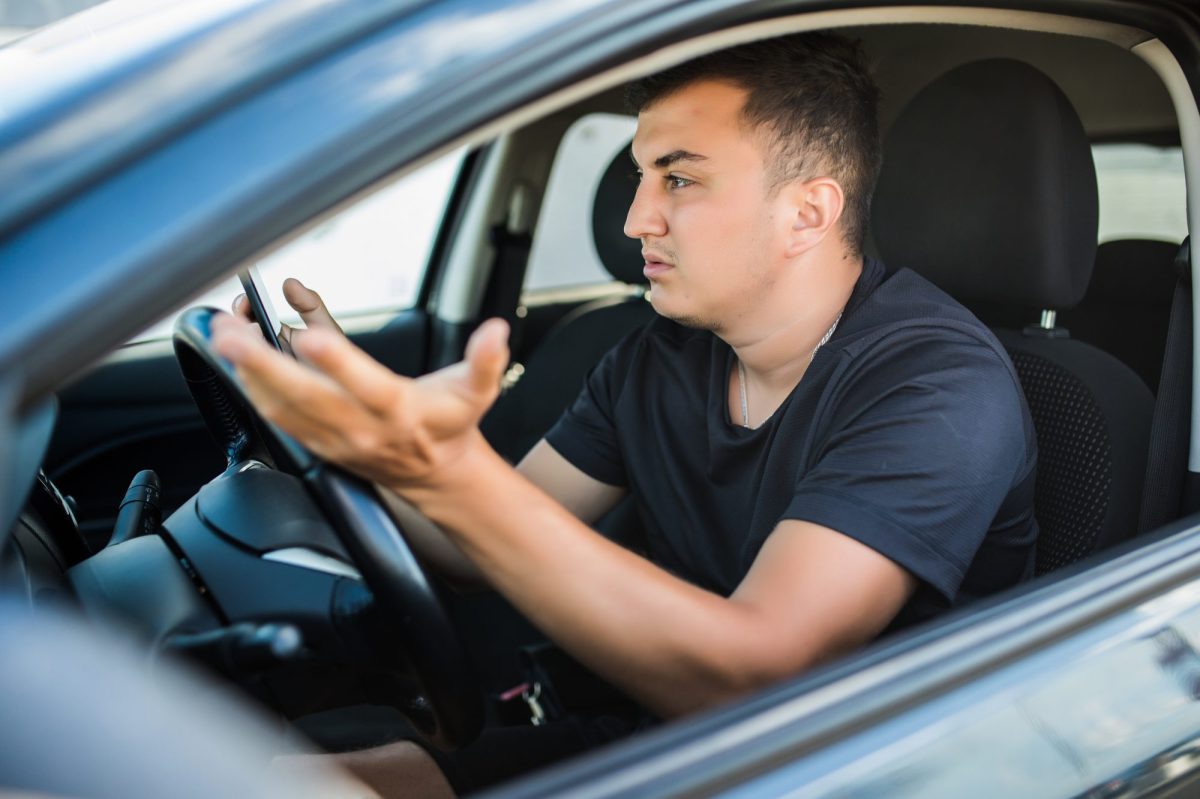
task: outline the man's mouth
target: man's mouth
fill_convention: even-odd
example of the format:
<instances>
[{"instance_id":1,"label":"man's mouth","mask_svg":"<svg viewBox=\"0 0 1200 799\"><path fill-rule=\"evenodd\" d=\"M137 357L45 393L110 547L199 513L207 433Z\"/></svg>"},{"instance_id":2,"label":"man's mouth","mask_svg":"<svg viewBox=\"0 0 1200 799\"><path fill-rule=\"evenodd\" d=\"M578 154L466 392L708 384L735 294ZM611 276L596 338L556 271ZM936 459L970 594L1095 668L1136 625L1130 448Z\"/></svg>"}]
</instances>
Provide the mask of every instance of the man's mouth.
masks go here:
<instances>
[{"instance_id":1,"label":"man's mouth","mask_svg":"<svg viewBox=\"0 0 1200 799\"><path fill-rule=\"evenodd\" d=\"M651 251L643 250L642 255L645 262L643 273L648 279L652 279L657 276L661 275L674 267L674 265L666 261L663 255Z\"/></svg>"}]
</instances>

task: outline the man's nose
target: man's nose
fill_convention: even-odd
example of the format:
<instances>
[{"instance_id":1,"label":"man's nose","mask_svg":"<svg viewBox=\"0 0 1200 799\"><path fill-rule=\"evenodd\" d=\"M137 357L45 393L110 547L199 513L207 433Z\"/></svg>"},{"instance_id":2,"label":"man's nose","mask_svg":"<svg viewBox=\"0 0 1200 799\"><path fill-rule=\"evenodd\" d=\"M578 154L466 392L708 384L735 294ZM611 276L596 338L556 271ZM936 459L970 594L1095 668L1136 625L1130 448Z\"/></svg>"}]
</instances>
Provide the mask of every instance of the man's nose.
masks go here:
<instances>
[{"instance_id":1,"label":"man's nose","mask_svg":"<svg viewBox=\"0 0 1200 799\"><path fill-rule=\"evenodd\" d=\"M624 228L625 235L631 238L640 239L665 235L667 231L666 222L657 198L653 196L653 189L647 180L641 180L639 184L628 212Z\"/></svg>"}]
</instances>

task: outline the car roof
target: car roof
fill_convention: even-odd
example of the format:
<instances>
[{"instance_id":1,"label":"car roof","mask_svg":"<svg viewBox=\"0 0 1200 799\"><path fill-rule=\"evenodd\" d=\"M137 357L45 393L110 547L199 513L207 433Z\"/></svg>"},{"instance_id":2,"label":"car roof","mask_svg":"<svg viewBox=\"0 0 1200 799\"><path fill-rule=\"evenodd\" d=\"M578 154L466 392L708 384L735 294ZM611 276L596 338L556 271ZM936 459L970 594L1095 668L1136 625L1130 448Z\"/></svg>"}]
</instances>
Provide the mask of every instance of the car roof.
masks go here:
<instances>
[{"instance_id":1,"label":"car roof","mask_svg":"<svg viewBox=\"0 0 1200 799\"><path fill-rule=\"evenodd\" d=\"M112 0L0 48L0 184L7 188L0 198L0 234L123 159L127 159L201 115L212 112L241 93L325 51L346 38L382 24L422 4L409 0L370 3L336 0L277 3L270 0Z\"/></svg>"}]
</instances>

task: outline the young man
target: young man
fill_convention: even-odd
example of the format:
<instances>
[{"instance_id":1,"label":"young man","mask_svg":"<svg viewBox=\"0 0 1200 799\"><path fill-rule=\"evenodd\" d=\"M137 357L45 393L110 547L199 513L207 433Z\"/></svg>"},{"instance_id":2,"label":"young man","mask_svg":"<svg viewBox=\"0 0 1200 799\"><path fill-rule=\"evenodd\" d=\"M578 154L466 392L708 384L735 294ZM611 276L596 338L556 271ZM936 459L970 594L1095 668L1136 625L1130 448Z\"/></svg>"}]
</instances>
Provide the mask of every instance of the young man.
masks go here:
<instances>
[{"instance_id":1,"label":"young man","mask_svg":"<svg viewBox=\"0 0 1200 799\"><path fill-rule=\"evenodd\" d=\"M293 345L312 368L272 353L251 328L226 320L215 328L215 346L233 364L265 416L324 456L392 490L444 530L425 529L418 545L428 559L459 579L479 579L499 590L560 646L663 718L675 717L727 701L858 647L887 629L923 619L963 598L1015 583L1030 572L1036 526L1031 513L1035 436L1014 371L1000 345L967 311L911 272L889 273L863 254L868 209L880 159L873 86L858 48L830 35L803 35L755 43L705 57L639 82L629 91L639 119L631 153L641 177L624 232L642 242L651 302L661 318L617 345L592 372L578 401L514 470L483 439L476 424L493 401L508 359L503 322L486 322L471 338L464 362L416 380L396 377L331 330L307 330ZM647 529L648 559L621 548L588 526L631 490ZM292 286L297 299L321 318L319 301Z\"/></svg>"}]
</instances>

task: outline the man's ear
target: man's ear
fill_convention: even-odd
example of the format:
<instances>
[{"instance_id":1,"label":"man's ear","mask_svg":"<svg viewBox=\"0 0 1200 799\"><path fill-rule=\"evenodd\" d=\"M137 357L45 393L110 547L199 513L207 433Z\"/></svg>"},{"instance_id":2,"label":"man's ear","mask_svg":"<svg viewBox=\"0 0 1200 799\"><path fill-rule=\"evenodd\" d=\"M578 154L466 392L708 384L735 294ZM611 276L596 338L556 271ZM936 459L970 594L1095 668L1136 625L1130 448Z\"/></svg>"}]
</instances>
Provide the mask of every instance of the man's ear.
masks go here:
<instances>
[{"instance_id":1,"label":"man's ear","mask_svg":"<svg viewBox=\"0 0 1200 799\"><path fill-rule=\"evenodd\" d=\"M821 243L840 220L845 206L845 196L842 188L837 181L829 177L819 177L808 181L792 183L784 189L786 195L790 228L787 232L787 257L796 257Z\"/></svg>"}]
</instances>

